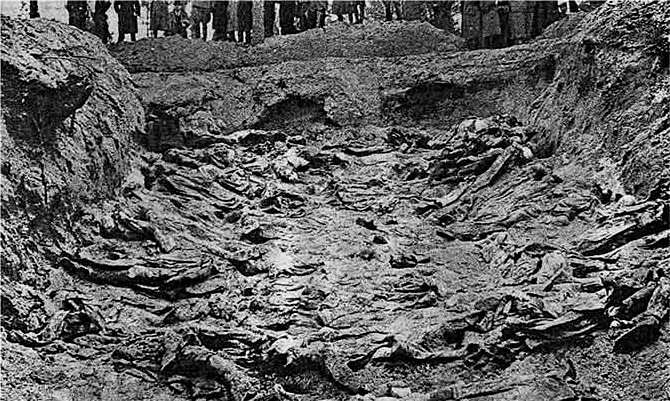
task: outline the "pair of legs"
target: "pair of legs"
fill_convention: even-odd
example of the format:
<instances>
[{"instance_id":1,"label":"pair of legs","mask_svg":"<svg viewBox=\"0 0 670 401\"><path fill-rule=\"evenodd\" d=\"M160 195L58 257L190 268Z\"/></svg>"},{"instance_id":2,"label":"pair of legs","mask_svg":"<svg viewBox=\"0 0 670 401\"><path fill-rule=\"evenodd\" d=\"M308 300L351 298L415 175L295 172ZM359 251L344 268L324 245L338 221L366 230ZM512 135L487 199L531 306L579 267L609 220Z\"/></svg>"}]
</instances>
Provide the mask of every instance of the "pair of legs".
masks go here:
<instances>
[{"instance_id":1,"label":"pair of legs","mask_svg":"<svg viewBox=\"0 0 670 401\"><path fill-rule=\"evenodd\" d=\"M272 37L274 34L274 26L276 14L275 11L275 2L264 2L263 14L264 30L264 37Z\"/></svg>"},{"instance_id":2,"label":"pair of legs","mask_svg":"<svg viewBox=\"0 0 670 401\"><path fill-rule=\"evenodd\" d=\"M326 15L326 10L324 9L318 11L318 18L317 25L319 28L323 28L325 27Z\"/></svg>"},{"instance_id":3,"label":"pair of legs","mask_svg":"<svg viewBox=\"0 0 670 401\"><path fill-rule=\"evenodd\" d=\"M304 15L304 21L303 25L304 29L312 29L317 27L317 11L315 10L308 10Z\"/></svg>"},{"instance_id":4,"label":"pair of legs","mask_svg":"<svg viewBox=\"0 0 670 401\"><path fill-rule=\"evenodd\" d=\"M229 6L228 1L213 1L212 4L212 15L214 34L212 39L216 41L223 40L227 39L228 21L229 23L228 6Z\"/></svg>"},{"instance_id":5,"label":"pair of legs","mask_svg":"<svg viewBox=\"0 0 670 401\"><path fill-rule=\"evenodd\" d=\"M228 31L227 36L227 40L234 42L236 42L247 43L247 44L251 43L251 31L243 31L239 30L241 31Z\"/></svg>"},{"instance_id":6,"label":"pair of legs","mask_svg":"<svg viewBox=\"0 0 670 401\"><path fill-rule=\"evenodd\" d=\"M193 38L201 38L201 31L203 40L207 40L207 26L211 19L211 10L197 7L192 7L192 26Z\"/></svg>"},{"instance_id":7,"label":"pair of legs","mask_svg":"<svg viewBox=\"0 0 670 401\"><path fill-rule=\"evenodd\" d=\"M401 5L402 4L398 1L385 1L383 2L385 9L385 13L386 19L387 21L391 21L393 20L393 16L394 10L398 20L402 20Z\"/></svg>"},{"instance_id":8,"label":"pair of legs","mask_svg":"<svg viewBox=\"0 0 670 401\"><path fill-rule=\"evenodd\" d=\"M201 37L201 31L202 33L202 39L205 40L207 39L208 30L207 29L207 23L203 21L194 22L194 23L192 27L193 35L192 37L197 39Z\"/></svg>"},{"instance_id":9,"label":"pair of legs","mask_svg":"<svg viewBox=\"0 0 670 401\"><path fill-rule=\"evenodd\" d=\"M365 9L366 5L365 1L355 1L353 5L355 12L354 12L356 19L354 23L361 24L365 18ZM350 19L351 21L351 17L350 15Z\"/></svg>"},{"instance_id":10,"label":"pair of legs","mask_svg":"<svg viewBox=\"0 0 670 401\"><path fill-rule=\"evenodd\" d=\"M294 20L296 9L296 1L280 1L279 16L281 32L282 35L292 34L296 33L295 25L294 24Z\"/></svg>"},{"instance_id":11,"label":"pair of legs","mask_svg":"<svg viewBox=\"0 0 670 401\"><path fill-rule=\"evenodd\" d=\"M118 39L118 43L120 43L124 42L126 34L120 32L119 35ZM132 42L136 41L136 33L130 33L130 38Z\"/></svg>"},{"instance_id":12,"label":"pair of legs","mask_svg":"<svg viewBox=\"0 0 670 401\"><path fill-rule=\"evenodd\" d=\"M250 44L251 42L251 31L249 30L245 30L247 31L240 31L239 34L241 43L242 42L246 44Z\"/></svg>"}]
</instances>

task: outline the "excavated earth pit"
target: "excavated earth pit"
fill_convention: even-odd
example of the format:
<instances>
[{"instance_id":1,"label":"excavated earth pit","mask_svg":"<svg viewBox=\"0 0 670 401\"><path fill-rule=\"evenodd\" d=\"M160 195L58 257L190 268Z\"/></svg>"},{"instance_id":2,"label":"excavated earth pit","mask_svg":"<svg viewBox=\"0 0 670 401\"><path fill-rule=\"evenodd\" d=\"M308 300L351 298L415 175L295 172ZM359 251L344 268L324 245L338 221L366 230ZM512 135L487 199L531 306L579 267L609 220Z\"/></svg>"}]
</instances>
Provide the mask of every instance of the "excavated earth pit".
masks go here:
<instances>
[{"instance_id":1,"label":"excavated earth pit","mask_svg":"<svg viewBox=\"0 0 670 401\"><path fill-rule=\"evenodd\" d=\"M333 28L277 39L257 48L235 48L228 59L220 53L232 46L171 39L148 40L121 46L110 55L93 36L54 22L2 19L2 369L5 399L88 400L276 399L281 400L605 400L670 398L670 255L668 242L670 211L670 81L667 61L670 32L670 5L662 2L608 4L578 19L559 22L533 43L499 50L460 51L460 40L418 23ZM393 37L429 37L422 47Z\"/></svg>"}]
</instances>

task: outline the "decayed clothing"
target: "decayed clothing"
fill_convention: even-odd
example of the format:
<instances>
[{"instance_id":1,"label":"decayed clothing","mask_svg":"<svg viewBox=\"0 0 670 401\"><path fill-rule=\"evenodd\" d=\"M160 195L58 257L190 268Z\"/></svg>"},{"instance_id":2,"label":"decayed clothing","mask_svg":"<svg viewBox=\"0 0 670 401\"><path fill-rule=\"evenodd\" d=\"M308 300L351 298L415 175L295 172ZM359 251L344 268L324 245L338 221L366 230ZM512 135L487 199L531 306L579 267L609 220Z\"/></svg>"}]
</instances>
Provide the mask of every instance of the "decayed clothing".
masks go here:
<instances>
[{"instance_id":1,"label":"decayed clothing","mask_svg":"<svg viewBox=\"0 0 670 401\"><path fill-rule=\"evenodd\" d=\"M114 9L118 16L118 23L119 35L130 34L136 34L138 30L137 16L140 16L140 2L137 0L116 0L114 3Z\"/></svg>"},{"instance_id":2,"label":"decayed clothing","mask_svg":"<svg viewBox=\"0 0 670 401\"><path fill-rule=\"evenodd\" d=\"M167 1L163 0L153 0L150 4L149 10L150 18L150 30L154 31L159 30L164 31L168 29L168 13L169 13Z\"/></svg>"}]
</instances>

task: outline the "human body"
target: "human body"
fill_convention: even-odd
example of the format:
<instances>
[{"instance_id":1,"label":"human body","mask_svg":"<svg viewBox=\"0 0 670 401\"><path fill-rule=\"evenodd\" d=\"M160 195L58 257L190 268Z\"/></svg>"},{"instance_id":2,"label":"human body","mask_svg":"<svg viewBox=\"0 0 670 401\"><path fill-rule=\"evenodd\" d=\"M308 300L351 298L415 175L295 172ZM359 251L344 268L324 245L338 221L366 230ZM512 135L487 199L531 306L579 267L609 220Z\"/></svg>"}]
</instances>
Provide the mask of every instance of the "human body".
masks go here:
<instances>
[{"instance_id":1,"label":"human body","mask_svg":"<svg viewBox=\"0 0 670 401\"><path fill-rule=\"evenodd\" d=\"M211 2L207 0L195 0L192 2L191 17L193 38L200 38L202 33L202 39L207 41L207 26L211 19L212 7Z\"/></svg>"},{"instance_id":2,"label":"human body","mask_svg":"<svg viewBox=\"0 0 670 401\"><path fill-rule=\"evenodd\" d=\"M119 34L118 41L120 43L124 41L126 34L130 34L131 41L135 41L138 30L138 25L137 18L141 13L140 2L137 0L116 0L114 3L114 9L118 16L118 30Z\"/></svg>"},{"instance_id":3,"label":"human body","mask_svg":"<svg viewBox=\"0 0 670 401\"><path fill-rule=\"evenodd\" d=\"M86 1L68 0L66 4L66 8L68 12L68 21L69 25L74 26L82 30L86 30L87 19L88 15L88 6Z\"/></svg>"},{"instance_id":4,"label":"human body","mask_svg":"<svg viewBox=\"0 0 670 401\"><path fill-rule=\"evenodd\" d=\"M107 20L107 12L111 7L111 2L108 0L96 0L95 5L93 17L94 25L94 29L93 33L100 38L103 43L107 44L111 37L109 30L109 26Z\"/></svg>"},{"instance_id":5,"label":"human body","mask_svg":"<svg viewBox=\"0 0 670 401\"><path fill-rule=\"evenodd\" d=\"M238 37L239 41L249 44L251 43L252 17L252 12L253 4L251 0L241 0L238 2L237 13Z\"/></svg>"},{"instance_id":6,"label":"human body","mask_svg":"<svg viewBox=\"0 0 670 401\"><path fill-rule=\"evenodd\" d=\"M392 21L394 12L395 12L397 20L403 20L402 14L401 5L401 1L383 0L386 21Z\"/></svg>"},{"instance_id":7,"label":"human body","mask_svg":"<svg viewBox=\"0 0 670 401\"><path fill-rule=\"evenodd\" d=\"M166 0L152 0L149 7L150 25L150 29L154 37L158 37L158 31L164 31L168 30L168 21L169 15L168 5Z\"/></svg>"},{"instance_id":8,"label":"human body","mask_svg":"<svg viewBox=\"0 0 670 401\"><path fill-rule=\"evenodd\" d=\"M226 39L228 29L229 17L229 1L214 1L212 5L213 27L214 31L213 40L217 41Z\"/></svg>"}]
</instances>

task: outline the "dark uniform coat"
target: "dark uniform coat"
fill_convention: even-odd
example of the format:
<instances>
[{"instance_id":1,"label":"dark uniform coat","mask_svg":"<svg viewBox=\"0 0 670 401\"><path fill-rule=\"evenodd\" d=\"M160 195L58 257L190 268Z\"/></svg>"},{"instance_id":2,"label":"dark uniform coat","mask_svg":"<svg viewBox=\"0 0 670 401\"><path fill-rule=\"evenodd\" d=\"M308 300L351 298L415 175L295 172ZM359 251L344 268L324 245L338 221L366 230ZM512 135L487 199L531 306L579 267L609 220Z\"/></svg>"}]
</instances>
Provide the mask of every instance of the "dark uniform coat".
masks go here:
<instances>
[{"instance_id":1,"label":"dark uniform coat","mask_svg":"<svg viewBox=\"0 0 670 401\"><path fill-rule=\"evenodd\" d=\"M78 0L68 0L66 4L66 8L68 12L69 21L69 25L74 26L82 30L86 30L86 23L88 15L88 6L86 1Z\"/></svg>"},{"instance_id":2,"label":"dark uniform coat","mask_svg":"<svg viewBox=\"0 0 670 401\"><path fill-rule=\"evenodd\" d=\"M169 12L168 5L166 0L153 0L150 4L149 10L150 12L150 30L160 30L164 31L168 29L168 17Z\"/></svg>"},{"instance_id":3,"label":"dark uniform coat","mask_svg":"<svg viewBox=\"0 0 670 401\"><path fill-rule=\"evenodd\" d=\"M509 23L510 29L510 38L513 43L522 43L528 40L532 35L533 18L534 6L534 2L530 1L510 1Z\"/></svg>"},{"instance_id":4,"label":"dark uniform coat","mask_svg":"<svg viewBox=\"0 0 670 401\"><path fill-rule=\"evenodd\" d=\"M462 35L467 44L470 48L476 48L480 46L480 42L483 16L479 1L461 1L462 27Z\"/></svg>"},{"instance_id":5,"label":"dark uniform coat","mask_svg":"<svg viewBox=\"0 0 670 401\"><path fill-rule=\"evenodd\" d=\"M127 34L133 34L138 32L138 26L137 17L140 13L140 2L137 0L114 0L114 9L118 15L118 26L120 35Z\"/></svg>"},{"instance_id":6,"label":"dark uniform coat","mask_svg":"<svg viewBox=\"0 0 670 401\"><path fill-rule=\"evenodd\" d=\"M101 39L103 43L107 43L111 36L109 32L109 26L107 20L107 12L111 6L111 2L108 0L96 0L95 5L93 17L94 25L93 33Z\"/></svg>"},{"instance_id":7,"label":"dark uniform coat","mask_svg":"<svg viewBox=\"0 0 670 401\"><path fill-rule=\"evenodd\" d=\"M239 0L237 9L237 13L238 31L252 31L252 9L253 5L251 0Z\"/></svg>"},{"instance_id":8,"label":"dark uniform coat","mask_svg":"<svg viewBox=\"0 0 670 401\"><path fill-rule=\"evenodd\" d=\"M227 1L218 0L213 2L212 6L213 24L213 29L217 32L225 33L228 29L229 15L229 2Z\"/></svg>"}]
</instances>

